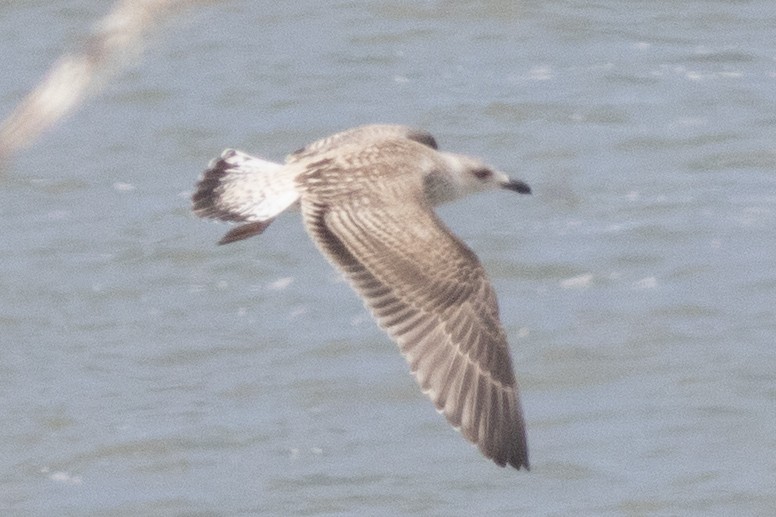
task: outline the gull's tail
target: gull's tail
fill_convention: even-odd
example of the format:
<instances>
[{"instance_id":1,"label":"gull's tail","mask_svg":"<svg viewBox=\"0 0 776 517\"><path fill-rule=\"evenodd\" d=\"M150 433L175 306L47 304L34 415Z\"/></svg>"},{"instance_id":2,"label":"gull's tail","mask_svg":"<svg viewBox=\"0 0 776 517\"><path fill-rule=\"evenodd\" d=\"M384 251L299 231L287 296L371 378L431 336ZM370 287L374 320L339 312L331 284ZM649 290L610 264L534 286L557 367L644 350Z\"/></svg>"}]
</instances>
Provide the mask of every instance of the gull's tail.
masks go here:
<instances>
[{"instance_id":1,"label":"gull's tail","mask_svg":"<svg viewBox=\"0 0 776 517\"><path fill-rule=\"evenodd\" d=\"M299 197L294 184L294 176L288 172L284 165L262 159L231 149L226 149L219 158L212 161L200 180L192 197L193 211L198 217L217 219L222 221L247 223L236 227L227 233L218 244L224 244L247 238L262 233L275 217L297 201Z\"/></svg>"}]
</instances>

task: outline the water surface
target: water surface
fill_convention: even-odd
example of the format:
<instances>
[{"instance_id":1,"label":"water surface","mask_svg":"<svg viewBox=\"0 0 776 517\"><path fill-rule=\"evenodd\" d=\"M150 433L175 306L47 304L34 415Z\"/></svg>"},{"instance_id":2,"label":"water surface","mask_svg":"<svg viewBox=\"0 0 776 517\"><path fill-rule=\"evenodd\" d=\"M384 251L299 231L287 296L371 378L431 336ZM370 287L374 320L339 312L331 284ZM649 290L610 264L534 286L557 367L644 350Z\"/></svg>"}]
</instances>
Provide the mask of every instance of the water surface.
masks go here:
<instances>
[{"instance_id":1,"label":"water surface","mask_svg":"<svg viewBox=\"0 0 776 517\"><path fill-rule=\"evenodd\" d=\"M4 169L0 182L0 399L5 424L0 432L0 508L10 515L243 515L257 514L565 515L770 514L776 505L776 355L774 351L776 219L776 54L776 7L770 2L469 2L251 2L234 0L197 6L165 25L139 62ZM226 227L199 221L189 213L188 196L201 169L227 145L276 159L319 136L366 122L400 122L428 128L445 148L481 156L533 185L532 198L498 192L442 208L444 220L479 254L495 285L521 385L532 463L531 473L498 469L449 427L417 389L394 345L376 328L359 301L319 255L294 216L280 218L261 238L223 247L214 245ZM0 8L0 112L6 115L66 48L75 48L110 4L71 0L52 3L9 1Z\"/></svg>"}]
</instances>

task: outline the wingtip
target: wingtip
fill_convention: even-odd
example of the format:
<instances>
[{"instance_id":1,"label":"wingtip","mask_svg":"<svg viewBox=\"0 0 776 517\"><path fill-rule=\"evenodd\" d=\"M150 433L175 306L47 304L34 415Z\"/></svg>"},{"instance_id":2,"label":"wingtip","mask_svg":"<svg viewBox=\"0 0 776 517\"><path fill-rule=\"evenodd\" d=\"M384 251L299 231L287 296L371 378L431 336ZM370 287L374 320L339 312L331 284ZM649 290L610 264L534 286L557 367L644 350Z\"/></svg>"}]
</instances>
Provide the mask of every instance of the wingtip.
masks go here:
<instances>
[{"instance_id":1,"label":"wingtip","mask_svg":"<svg viewBox=\"0 0 776 517\"><path fill-rule=\"evenodd\" d=\"M521 457L510 460L508 464L515 469L519 471L523 469L528 472L530 471L530 465L528 460L527 455L519 455Z\"/></svg>"},{"instance_id":2,"label":"wingtip","mask_svg":"<svg viewBox=\"0 0 776 517\"><path fill-rule=\"evenodd\" d=\"M530 471L530 467L527 450L526 448L518 448L510 452L512 454L506 458L493 456L488 458L490 459L499 466L504 468L508 466L520 471L521 470Z\"/></svg>"}]
</instances>

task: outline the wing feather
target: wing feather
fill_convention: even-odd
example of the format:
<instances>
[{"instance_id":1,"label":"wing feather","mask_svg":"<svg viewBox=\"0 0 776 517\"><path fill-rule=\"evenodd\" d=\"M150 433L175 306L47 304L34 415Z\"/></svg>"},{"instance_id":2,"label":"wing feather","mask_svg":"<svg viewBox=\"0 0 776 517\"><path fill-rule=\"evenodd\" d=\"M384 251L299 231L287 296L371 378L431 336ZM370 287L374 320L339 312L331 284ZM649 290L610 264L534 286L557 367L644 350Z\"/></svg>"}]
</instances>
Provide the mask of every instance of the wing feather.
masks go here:
<instances>
[{"instance_id":1,"label":"wing feather","mask_svg":"<svg viewBox=\"0 0 776 517\"><path fill-rule=\"evenodd\" d=\"M449 231L420 197L421 187L419 182L404 181L408 186L405 191L395 186L388 193L350 187L342 198L334 199L334 189L320 189L326 196L317 196L314 188L302 189L301 204L306 228L321 251L348 279L380 325L398 344L420 386L453 426L460 429L465 437L478 445L483 454L501 466L528 467L525 427L506 336L499 319L496 297L484 270L473 252ZM313 176L318 186L325 176L317 171ZM385 199L386 195L398 198Z\"/></svg>"},{"instance_id":2,"label":"wing feather","mask_svg":"<svg viewBox=\"0 0 776 517\"><path fill-rule=\"evenodd\" d=\"M430 133L424 130L401 125L381 124L371 124L350 129L319 139L292 153L286 157L286 162L290 163L308 159L325 153L340 146L351 144L363 145L371 140L391 138L405 138L422 144L433 149L438 149L436 141Z\"/></svg>"}]
</instances>

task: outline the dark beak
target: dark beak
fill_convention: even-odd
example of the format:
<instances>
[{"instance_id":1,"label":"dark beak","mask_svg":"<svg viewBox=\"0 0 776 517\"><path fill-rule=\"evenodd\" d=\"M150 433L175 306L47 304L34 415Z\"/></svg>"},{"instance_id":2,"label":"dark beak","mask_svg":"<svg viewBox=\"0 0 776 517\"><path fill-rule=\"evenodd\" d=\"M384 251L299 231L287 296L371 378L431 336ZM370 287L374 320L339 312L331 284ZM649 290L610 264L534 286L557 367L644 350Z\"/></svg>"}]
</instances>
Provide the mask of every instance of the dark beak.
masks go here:
<instances>
[{"instance_id":1,"label":"dark beak","mask_svg":"<svg viewBox=\"0 0 776 517\"><path fill-rule=\"evenodd\" d=\"M523 194L531 194L531 189L529 185L523 181L511 179L507 182L500 185L507 190L511 190Z\"/></svg>"}]
</instances>

